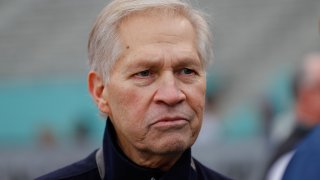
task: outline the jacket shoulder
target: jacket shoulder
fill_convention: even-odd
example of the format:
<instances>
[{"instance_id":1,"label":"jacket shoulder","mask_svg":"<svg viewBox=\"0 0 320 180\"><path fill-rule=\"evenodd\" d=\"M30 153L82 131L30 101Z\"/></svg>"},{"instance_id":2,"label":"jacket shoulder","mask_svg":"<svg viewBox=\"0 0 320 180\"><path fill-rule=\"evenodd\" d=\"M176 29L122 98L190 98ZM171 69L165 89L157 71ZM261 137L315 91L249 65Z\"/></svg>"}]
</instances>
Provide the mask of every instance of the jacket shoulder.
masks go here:
<instances>
[{"instance_id":1,"label":"jacket shoulder","mask_svg":"<svg viewBox=\"0 0 320 180\"><path fill-rule=\"evenodd\" d=\"M100 179L100 177L98 169L95 158L96 151L94 151L94 152L84 159L67 166L47 174L40 177L36 178L36 180L55 180L59 179L64 180L70 180L75 179L79 180L84 179Z\"/></svg>"},{"instance_id":2,"label":"jacket shoulder","mask_svg":"<svg viewBox=\"0 0 320 180\"><path fill-rule=\"evenodd\" d=\"M198 176L202 178L200 179L207 180L230 180L232 179L228 178L221 174L217 172L212 170L205 166L195 159L193 157L194 161L198 174Z\"/></svg>"}]
</instances>

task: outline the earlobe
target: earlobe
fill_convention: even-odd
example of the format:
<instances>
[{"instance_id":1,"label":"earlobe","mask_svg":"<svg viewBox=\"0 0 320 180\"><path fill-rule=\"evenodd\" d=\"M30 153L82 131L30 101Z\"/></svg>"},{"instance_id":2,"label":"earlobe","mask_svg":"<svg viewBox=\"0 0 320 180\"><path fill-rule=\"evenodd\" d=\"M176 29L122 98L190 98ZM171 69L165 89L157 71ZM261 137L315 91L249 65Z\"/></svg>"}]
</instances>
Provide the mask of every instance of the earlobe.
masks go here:
<instances>
[{"instance_id":1,"label":"earlobe","mask_svg":"<svg viewBox=\"0 0 320 180\"><path fill-rule=\"evenodd\" d=\"M90 71L88 74L88 89L93 99L101 112L108 114L110 110L108 103L107 90L105 84L103 80L99 75L98 73L94 71Z\"/></svg>"}]
</instances>

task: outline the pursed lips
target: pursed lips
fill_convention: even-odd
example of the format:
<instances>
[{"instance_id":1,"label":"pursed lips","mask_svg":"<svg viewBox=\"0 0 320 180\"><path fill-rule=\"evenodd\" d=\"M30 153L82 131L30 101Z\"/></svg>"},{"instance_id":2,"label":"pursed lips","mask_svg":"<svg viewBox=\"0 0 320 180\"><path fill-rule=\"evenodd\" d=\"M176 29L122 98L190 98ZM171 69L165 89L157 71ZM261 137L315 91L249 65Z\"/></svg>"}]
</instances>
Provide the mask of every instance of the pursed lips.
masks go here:
<instances>
[{"instance_id":1,"label":"pursed lips","mask_svg":"<svg viewBox=\"0 0 320 180\"><path fill-rule=\"evenodd\" d=\"M187 118L183 116L165 116L163 117L162 117L151 124L151 126L156 125L161 125L159 124L167 126L174 125L182 125L189 122L190 120Z\"/></svg>"}]
</instances>

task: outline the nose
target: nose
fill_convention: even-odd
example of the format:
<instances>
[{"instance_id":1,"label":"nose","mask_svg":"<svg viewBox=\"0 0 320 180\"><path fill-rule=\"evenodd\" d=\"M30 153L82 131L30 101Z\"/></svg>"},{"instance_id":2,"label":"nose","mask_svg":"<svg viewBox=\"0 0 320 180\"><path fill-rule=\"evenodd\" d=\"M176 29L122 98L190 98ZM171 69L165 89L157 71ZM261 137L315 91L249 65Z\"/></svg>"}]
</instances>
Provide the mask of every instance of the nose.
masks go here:
<instances>
[{"instance_id":1,"label":"nose","mask_svg":"<svg viewBox=\"0 0 320 180\"><path fill-rule=\"evenodd\" d=\"M175 77L173 73L166 73L161 79L154 97L155 102L159 104L165 104L169 106L173 106L182 102L186 99L186 95L184 93L177 85L177 83Z\"/></svg>"}]
</instances>

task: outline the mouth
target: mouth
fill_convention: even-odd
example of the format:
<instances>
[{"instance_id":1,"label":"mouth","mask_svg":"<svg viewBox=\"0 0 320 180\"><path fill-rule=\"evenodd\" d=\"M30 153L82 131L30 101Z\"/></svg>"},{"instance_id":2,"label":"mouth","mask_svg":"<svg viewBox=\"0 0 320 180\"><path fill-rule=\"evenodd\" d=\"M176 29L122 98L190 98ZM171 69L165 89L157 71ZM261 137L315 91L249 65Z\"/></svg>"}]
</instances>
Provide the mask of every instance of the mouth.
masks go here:
<instances>
[{"instance_id":1,"label":"mouth","mask_svg":"<svg viewBox=\"0 0 320 180\"><path fill-rule=\"evenodd\" d=\"M187 118L176 116L178 117L164 117L156 121L152 124L153 127L161 129L177 128L181 128L183 127L190 122L189 121Z\"/></svg>"}]
</instances>

